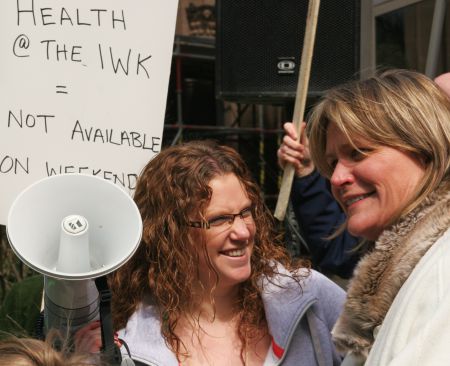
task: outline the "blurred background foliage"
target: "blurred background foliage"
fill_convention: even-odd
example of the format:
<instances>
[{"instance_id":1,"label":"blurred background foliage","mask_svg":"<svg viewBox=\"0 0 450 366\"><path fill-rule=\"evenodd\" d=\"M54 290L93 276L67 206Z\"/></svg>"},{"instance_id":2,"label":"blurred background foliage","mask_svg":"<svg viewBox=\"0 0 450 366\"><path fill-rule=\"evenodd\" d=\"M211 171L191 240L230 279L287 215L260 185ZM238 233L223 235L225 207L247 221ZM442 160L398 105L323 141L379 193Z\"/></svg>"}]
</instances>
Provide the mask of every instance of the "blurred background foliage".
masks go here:
<instances>
[{"instance_id":1,"label":"blurred background foliage","mask_svg":"<svg viewBox=\"0 0 450 366\"><path fill-rule=\"evenodd\" d=\"M12 286L15 283L36 273L21 262L12 250L7 239L6 230L6 226L0 225L0 299L0 304L2 303L6 294Z\"/></svg>"}]
</instances>

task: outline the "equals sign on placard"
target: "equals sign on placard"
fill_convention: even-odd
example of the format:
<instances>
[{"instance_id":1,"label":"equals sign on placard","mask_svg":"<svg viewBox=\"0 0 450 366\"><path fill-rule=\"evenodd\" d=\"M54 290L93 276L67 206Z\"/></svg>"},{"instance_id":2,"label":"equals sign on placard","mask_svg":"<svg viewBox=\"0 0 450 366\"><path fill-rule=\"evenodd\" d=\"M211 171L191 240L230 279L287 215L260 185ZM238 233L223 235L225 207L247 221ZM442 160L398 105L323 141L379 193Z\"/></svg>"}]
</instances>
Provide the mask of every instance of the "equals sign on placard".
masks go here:
<instances>
[{"instance_id":1,"label":"equals sign on placard","mask_svg":"<svg viewBox=\"0 0 450 366\"><path fill-rule=\"evenodd\" d=\"M57 85L56 88L56 93L63 94L68 94L67 89L66 91L66 86L61 85Z\"/></svg>"}]
</instances>

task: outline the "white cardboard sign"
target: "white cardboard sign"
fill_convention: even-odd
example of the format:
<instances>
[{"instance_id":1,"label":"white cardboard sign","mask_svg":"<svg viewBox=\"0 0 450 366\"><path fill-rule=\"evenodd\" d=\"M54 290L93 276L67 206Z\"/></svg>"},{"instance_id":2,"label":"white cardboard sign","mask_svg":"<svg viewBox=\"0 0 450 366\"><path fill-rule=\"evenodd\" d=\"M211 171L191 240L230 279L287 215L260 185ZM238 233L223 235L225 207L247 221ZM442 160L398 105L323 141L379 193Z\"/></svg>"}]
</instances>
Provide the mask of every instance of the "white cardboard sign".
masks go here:
<instances>
[{"instance_id":1,"label":"white cardboard sign","mask_svg":"<svg viewBox=\"0 0 450 366\"><path fill-rule=\"evenodd\" d=\"M169 0L0 0L0 224L6 224L8 210L16 196L26 187L35 181L50 175L65 173L92 174L114 182L129 192L134 190L137 176L147 161L160 151L178 1Z\"/></svg>"}]
</instances>

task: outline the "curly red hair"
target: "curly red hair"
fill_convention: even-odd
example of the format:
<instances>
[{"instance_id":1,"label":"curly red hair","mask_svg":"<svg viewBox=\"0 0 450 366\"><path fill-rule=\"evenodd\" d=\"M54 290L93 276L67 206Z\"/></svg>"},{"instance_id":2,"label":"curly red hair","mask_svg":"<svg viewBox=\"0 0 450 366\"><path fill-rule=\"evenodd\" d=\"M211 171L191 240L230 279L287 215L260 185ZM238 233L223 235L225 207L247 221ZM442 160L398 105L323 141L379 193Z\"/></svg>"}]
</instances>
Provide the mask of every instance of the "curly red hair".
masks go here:
<instances>
[{"instance_id":1,"label":"curly red hair","mask_svg":"<svg viewBox=\"0 0 450 366\"><path fill-rule=\"evenodd\" d=\"M167 344L178 357L183 356L181 339L176 335L175 330L178 319L190 310L193 291L192 284L196 282L199 257L206 250L199 250L197 242L190 236L188 223L193 212L203 214L210 200L212 192L208 184L215 177L226 174L233 174L238 178L254 206L254 218L256 229L253 254L251 260L251 277L240 285L238 310L239 316L238 333L244 349L248 340L264 335L267 330L263 305L261 298L261 276L272 278L277 273L277 262L289 269L293 269L290 258L275 232L273 219L265 205L259 188L252 178L250 171L238 153L232 148L219 145L212 141L194 141L164 149L146 165L138 179L134 198L143 219L143 231L142 242L133 257L111 277L111 286L113 293L113 316L117 330L125 326L127 321L147 293L158 306L162 323L162 332Z\"/></svg>"}]
</instances>

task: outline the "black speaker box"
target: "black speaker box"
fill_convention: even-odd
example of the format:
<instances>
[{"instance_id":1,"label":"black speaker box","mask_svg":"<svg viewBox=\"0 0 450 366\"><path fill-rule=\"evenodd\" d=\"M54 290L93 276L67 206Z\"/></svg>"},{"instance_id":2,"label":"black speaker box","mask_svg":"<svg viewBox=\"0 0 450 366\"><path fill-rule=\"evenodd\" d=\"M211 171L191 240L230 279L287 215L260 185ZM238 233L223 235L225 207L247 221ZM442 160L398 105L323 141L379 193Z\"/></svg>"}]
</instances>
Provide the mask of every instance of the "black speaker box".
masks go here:
<instances>
[{"instance_id":1,"label":"black speaker box","mask_svg":"<svg viewBox=\"0 0 450 366\"><path fill-rule=\"evenodd\" d=\"M295 98L304 37L308 4L308 0L216 0L217 18L216 61L216 96L225 100L261 103L291 100ZM323 92L331 87L358 77L359 73L360 45L360 0L321 0L308 93L312 97L320 96Z\"/></svg>"}]
</instances>

